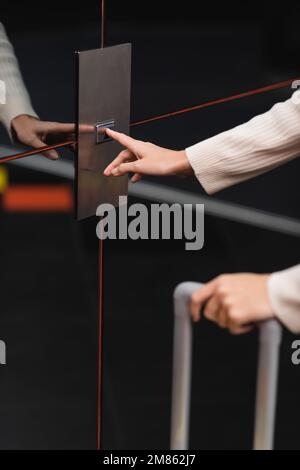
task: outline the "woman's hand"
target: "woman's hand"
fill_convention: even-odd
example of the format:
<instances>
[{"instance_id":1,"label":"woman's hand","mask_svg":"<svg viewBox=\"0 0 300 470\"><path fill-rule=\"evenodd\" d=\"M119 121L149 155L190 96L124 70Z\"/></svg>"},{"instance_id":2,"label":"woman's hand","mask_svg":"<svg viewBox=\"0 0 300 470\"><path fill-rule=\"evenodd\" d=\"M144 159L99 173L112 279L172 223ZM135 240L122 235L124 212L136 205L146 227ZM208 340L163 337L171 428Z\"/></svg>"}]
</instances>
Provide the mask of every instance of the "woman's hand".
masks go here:
<instances>
[{"instance_id":1,"label":"woman's hand","mask_svg":"<svg viewBox=\"0 0 300 470\"><path fill-rule=\"evenodd\" d=\"M106 134L126 148L116 158L104 171L104 176L120 176L129 173L135 173L131 181L134 183L140 180L143 175L156 175L161 176L179 174L193 174L193 172L186 155L185 151L175 151L162 148L153 144L133 139L127 135L116 132L106 128Z\"/></svg>"},{"instance_id":2,"label":"woman's hand","mask_svg":"<svg viewBox=\"0 0 300 470\"><path fill-rule=\"evenodd\" d=\"M240 334L245 333L251 330L256 322L270 319L274 317L268 295L268 290L267 286L269 275L251 274L233 274L220 276L205 285L193 294L190 303L190 309L193 320L196 322L200 320L200 310L203 309L203 313L206 318L216 323L222 328L226 328L233 334Z\"/></svg>"},{"instance_id":3,"label":"woman's hand","mask_svg":"<svg viewBox=\"0 0 300 470\"><path fill-rule=\"evenodd\" d=\"M12 120L11 125L13 136L19 143L35 148L39 148L44 146L51 145L67 140L74 140L74 134L75 128L74 124L51 122L42 121L34 117L26 115L21 115L16 117ZM59 154L54 149L43 154L50 159L55 160L59 158Z\"/></svg>"}]
</instances>

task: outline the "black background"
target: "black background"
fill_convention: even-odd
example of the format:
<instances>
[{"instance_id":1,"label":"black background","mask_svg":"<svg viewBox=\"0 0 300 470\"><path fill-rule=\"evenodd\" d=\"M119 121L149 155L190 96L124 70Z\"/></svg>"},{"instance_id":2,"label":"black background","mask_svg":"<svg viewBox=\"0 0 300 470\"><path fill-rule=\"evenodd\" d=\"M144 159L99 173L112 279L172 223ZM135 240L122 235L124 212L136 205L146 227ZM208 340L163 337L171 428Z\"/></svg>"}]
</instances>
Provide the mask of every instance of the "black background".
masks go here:
<instances>
[{"instance_id":1,"label":"black background","mask_svg":"<svg viewBox=\"0 0 300 470\"><path fill-rule=\"evenodd\" d=\"M75 224L71 215L45 214L1 214L1 286L0 338L7 340L8 365L0 369L0 449L93 449L96 445L98 310L98 244L95 234L96 220ZM179 282L187 280L205 281L223 272L269 272L290 266L300 261L299 239L206 216L205 249L198 253L186 252L182 242L109 242L105 243L104 307L103 447L115 449L167 449L169 444L172 336L172 291ZM298 4L266 2L145 2L108 0L108 43L133 42L133 73L132 118L137 119L296 76L300 73L299 61ZM74 115L74 50L99 47L99 1L16 2L1 0L0 19L6 26L15 49L36 110L42 118L72 122ZM191 439L191 448L214 449L250 449L252 442L257 342L256 333L236 339L204 321L195 330ZM245 121L291 95L291 90L287 89L133 130L135 137L156 142L169 148L182 148ZM295 161L255 180L224 191L214 197L281 214L299 218L299 162ZM285 331L282 352L276 448L299 449L299 371L290 361L292 335ZM11 183L61 183L59 178L10 166ZM168 178L158 182L203 194L197 180ZM3 129L0 142L9 142Z\"/></svg>"}]
</instances>

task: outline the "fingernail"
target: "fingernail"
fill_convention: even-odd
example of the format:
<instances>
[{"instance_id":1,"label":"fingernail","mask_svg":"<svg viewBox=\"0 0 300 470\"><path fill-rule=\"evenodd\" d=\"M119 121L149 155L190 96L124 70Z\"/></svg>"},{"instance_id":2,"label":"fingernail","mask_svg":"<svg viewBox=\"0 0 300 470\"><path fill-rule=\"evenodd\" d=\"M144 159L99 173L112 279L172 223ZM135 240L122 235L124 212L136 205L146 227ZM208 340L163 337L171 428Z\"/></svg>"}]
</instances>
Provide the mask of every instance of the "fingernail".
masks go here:
<instances>
[{"instance_id":1,"label":"fingernail","mask_svg":"<svg viewBox=\"0 0 300 470\"><path fill-rule=\"evenodd\" d=\"M119 170L117 169L113 169L111 173L113 174L111 175L117 176L119 174Z\"/></svg>"},{"instance_id":2,"label":"fingernail","mask_svg":"<svg viewBox=\"0 0 300 470\"><path fill-rule=\"evenodd\" d=\"M55 152L51 152L50 150L49 155L51 158L51 159L56 160L60 159L59 158L59 155Z\"/></svg>"}]
</instances>

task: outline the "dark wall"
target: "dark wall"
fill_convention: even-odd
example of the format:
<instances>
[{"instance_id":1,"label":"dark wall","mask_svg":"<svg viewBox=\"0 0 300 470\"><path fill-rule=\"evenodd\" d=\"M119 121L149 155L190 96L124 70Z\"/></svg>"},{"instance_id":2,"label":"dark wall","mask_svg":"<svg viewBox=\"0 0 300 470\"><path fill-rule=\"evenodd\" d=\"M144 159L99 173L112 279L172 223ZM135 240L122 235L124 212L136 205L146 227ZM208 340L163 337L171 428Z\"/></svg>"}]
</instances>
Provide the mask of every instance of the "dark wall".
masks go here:
<instances>
[{"instance_id":1,"label":"dark wall","mask_svg":"<svg viewBox=\"0 0 300 470\"><path fill-rule=\"evenodd\" d=\"M281 0L275 3L270 0L255 0L240 2L229 0L220 3L208 2L169 0L158 2L132 0L128 1L112 0L106 0L107 15L110 22L116 21L146 23L163 23L168 24L176 22L195 23L202 27L214 24L226 25L231 24L233 28L241 28L249 23L257 26L261 29L261 33L268 60L277 66L297 66L300 48L300 36L298 32L298 19L300 15L300 5L296 2L288 3ZM17 2L9 0L1 0L0 22L1 20L10 32L17 30L38 29L49 28L53 29L65 27L80 27L84 24L99 21L101 0L90 0L86 2L79 2L72 0L53 0L44 4L35 0L28 0L24 2Z\"/></svg>"},{"instance_id":2,"label":"dark wall","mask_svg":"<svg viewBox=\"0 0 300 470\"><path fill-rule=\"evenodd\" d=\"M8 343L9 364L0 388L0 448L53 449L94 448L96 441L97 390L98 258L94 219L82 224L73 223L70 215L2 214L1 223L1 294L0 337ZM272 272L300 262L298 239L207 217L204 249L198 253L185 252L181 243L120 241L106 243L104 283L104 336L103 443L108 448L167 448L169 443L171 364L173 323L172 291L179 282L191 279L204 282L223 272ZM289 78L299 73L298 5L286 2L281 8L268 1L221 2L108 0L109 38L112 42L130 41L134 44L132 118L139 119ZM91 48L99 41L99 0L75 1L0 0L0 19L9 29L35 107L42 118L65 121L73 119L73 50ZM257 344L255 336L233 338L209 324L201 323L195 333L195 370L193 386L192 448L251 448ZM289 95L290 89L281 92L262 95L134 130L134 137L155 142L166 147L182 148L249 119ZM218 198L299 218L299 160L269 174L218 194ZM286 336L283 344L276 443L278 448L299 448L299 369L295 372L290 360L291 336ZM11 166L10 182L62 182L50 176ZM202 190L196 181L171 179L160 182L198 193ZM279 69L283 62L296 65L294 72ZM269 67L271 60L280 71Z\"/></svg>"},{"instance_id":3,"label":"dark wall","mask_svg":"<svg viewBox=\"0 0 300 470\"><path fill-rule=\"evenodd\" d=\"M269 0L247 0L243 2L238 2L231 0L217 3L213 2L182 1L166 0L158 2L132 0L128 1L112 0L106 0L108 12L111 18L116 20L131 19L172 21L178 19L188 20L192 19L200 22L211 21L240 21L244 22L260 20L263 15L272 15L274 11L282 11L285 4L281 1L275 4ZM46 9L43 3L35 0L28 0L24 2L18 2L7 0L1 0L1 18L7 22L25 27L37 20L42 24L50 24L54 22L66 22L92 20L99 14L100 0L90 0L86 2L79 2L68 0L52 0L46 3ZM287 10L291 12L296 6L289 3Z\"/></svg>"}]
</instances>

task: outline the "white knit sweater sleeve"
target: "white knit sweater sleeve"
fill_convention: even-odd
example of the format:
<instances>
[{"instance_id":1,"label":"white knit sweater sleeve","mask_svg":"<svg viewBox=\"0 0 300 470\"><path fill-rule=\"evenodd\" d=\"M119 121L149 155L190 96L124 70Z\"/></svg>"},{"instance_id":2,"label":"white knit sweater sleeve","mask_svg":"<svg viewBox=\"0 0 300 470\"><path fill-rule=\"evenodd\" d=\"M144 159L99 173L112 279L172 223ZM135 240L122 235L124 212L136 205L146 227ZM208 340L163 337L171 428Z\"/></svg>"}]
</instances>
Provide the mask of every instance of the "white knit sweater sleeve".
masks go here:
<instances>
[{"instance_id":1,"label":"white knit sweater sleeve","mask_svg":"<svg viewBox=\"0 0 300 470\"><path fill-rule=\"evenodd\" d=\"M248 122L223 133L215 136L186 149L187 156L197 178L206 191L210 194L251 178L270 170L300 155L300 105L299 92L295 92L291 99L277 104L269 111L252 119Z\"/></svg>"},{"instance_id":2,"label":"white knit sweater sleeve","mask_svg":"<svg viewBox=\"0 0 300 470\"><path fill-rule=\"evenodd\" d=\"M293 333L300 333L300 265L299 265L281 272L274 273L270 276L268 284L269 294L271 304L276 315L286 327L288 327Z\"/></svg>"},{"instance_id":3,"label":"white knit sweater sleeve","mask_svg":"<svg viewBox=\"0 0 300 470\"><path fill-rule=\"evenodd\" d=\"M299 156L300 152L300 105L299 92L295 92L290 100L277 104L266 113L258 116L246 123L186 149L187 156L197 178L208 193L213 193L263 173ZM268 285L270 301L276 316L294 333L300 333L300 265L293 268L280 272L275 273L270 276Z\"/></svg>"},{"instance_id":4,"label":"white knit sweater sleeve","mask_svg":"<svg viewBox=\"0 0 300 470\"><path fill-rule=\"evenodd\" d=\"M1 83L2 97L0 104L0 120L4 125L10 134L11 120L21 114L25 114L37 117L37 115L32 107L29 95L26 89L13 48L7 36L3 25L0 22L0 79ZM5 96L3 91L3 90L5 90Z\"/></svg>"}]
</instances>

